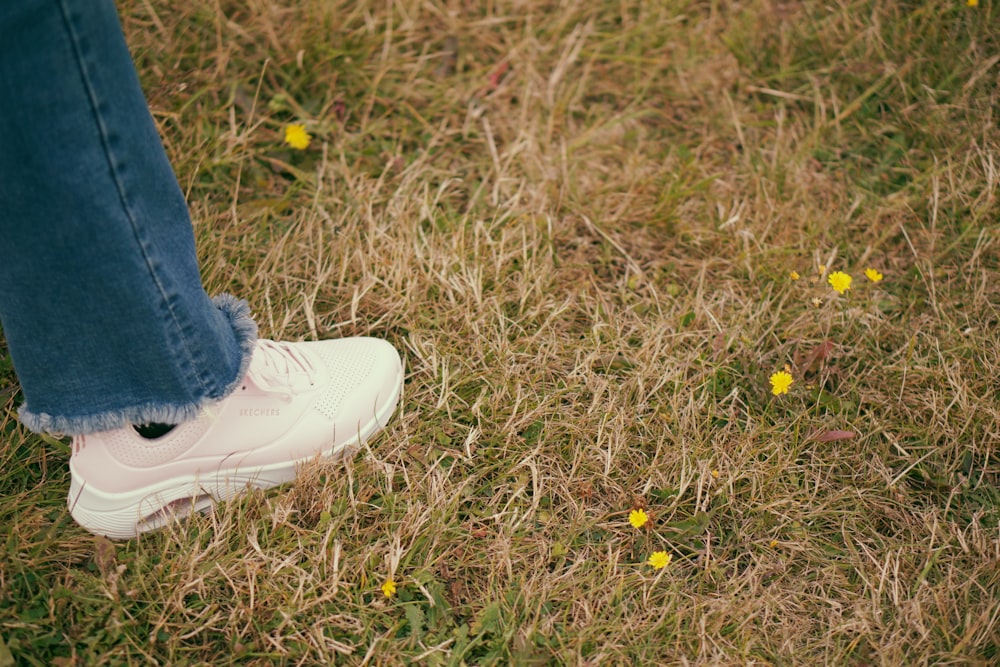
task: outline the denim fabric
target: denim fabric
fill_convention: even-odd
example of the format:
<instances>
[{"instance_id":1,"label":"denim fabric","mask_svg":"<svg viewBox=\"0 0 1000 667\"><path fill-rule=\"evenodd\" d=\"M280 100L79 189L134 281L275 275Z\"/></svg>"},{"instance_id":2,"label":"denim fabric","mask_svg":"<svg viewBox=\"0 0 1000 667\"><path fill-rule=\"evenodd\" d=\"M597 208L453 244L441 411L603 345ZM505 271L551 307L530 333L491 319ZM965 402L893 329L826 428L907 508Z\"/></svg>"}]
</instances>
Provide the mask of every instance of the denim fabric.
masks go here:
<instances>
[{"instance_id":1,"label":"denim fabric","mask_svg":"<svg viewBox=\"0 0 1000 667\"><path fill-rule=\"evenodd\" d=\"M79 434L146 422L178 423L195 416L204 403L222 398L238 384L249 362L257 331L246 304L227 295L211 300L201 285L188 210L147 107L111 0L3 0L0 4L0 321L23 393L20 418L31 430Z\"/></svg>"}]
</instances>

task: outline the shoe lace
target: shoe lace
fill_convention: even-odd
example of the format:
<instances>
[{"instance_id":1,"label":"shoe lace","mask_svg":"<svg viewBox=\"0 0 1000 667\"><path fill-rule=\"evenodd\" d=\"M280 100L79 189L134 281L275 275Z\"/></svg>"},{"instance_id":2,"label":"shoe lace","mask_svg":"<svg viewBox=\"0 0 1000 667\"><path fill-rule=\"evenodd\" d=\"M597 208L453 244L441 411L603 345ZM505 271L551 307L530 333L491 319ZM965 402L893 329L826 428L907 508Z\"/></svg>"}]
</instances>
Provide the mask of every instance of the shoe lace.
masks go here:
<instances>
[{"instance_id":1,"label":"shoe lace","mask_svg":"<svg viewBox=\"0 0 1000 667\"><path fill-rule=\"evenodd\" d=\"M294 346L283 343L262 339L258 341L253 360L247 374L258 387L266 391L286 392L314 385L316 380L316 370L308 359L295 350Z\"/></svg>"}]
</instances>

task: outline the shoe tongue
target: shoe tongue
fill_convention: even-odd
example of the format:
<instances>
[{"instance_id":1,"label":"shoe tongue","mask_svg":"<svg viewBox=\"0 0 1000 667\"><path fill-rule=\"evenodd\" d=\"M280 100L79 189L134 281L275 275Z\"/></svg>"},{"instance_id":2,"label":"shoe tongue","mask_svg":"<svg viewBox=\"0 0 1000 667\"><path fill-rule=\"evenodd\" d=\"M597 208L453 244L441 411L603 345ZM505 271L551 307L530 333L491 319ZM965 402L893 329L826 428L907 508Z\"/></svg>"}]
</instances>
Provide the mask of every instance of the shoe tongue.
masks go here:
<instances>
[{"instance_id":1,"label":"shoe tongue","mask_svg":"<svg viewBox=\"0 0 1000 667\"><path fill-rule=\"evenodd\" d=\"M289 346L261 339L258 344L254 360L249 369L247 375L255 385L262 389L282 387L288 387L298 378L304 377L308 380L311 375L311 368L304 359L294 353Z\"/></svg>"}]
</instances>

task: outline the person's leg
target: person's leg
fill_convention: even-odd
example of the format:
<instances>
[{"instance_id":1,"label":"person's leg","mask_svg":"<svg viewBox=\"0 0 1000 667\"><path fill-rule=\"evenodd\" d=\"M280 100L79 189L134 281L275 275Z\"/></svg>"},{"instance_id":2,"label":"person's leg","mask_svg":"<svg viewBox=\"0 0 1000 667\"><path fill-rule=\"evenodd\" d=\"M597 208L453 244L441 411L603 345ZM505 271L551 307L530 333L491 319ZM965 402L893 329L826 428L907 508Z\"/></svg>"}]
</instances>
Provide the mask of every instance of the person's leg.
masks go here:
<instances>
[{"instance_id":1,"label":"person's leg","mask_svg":"<svg viewBox=\"0 0 1000 667\"><path fill-rule=\"evenodd\" d=\"M257 331L245 304L227 296L211 301L201 284L187 206L162 147L126 46L112 0L9 0L0 4L0 320L23 392L22 421L32 430L79 434L153 421L175 423L195 417L203 403L221 398L236 386L250 360Z\"/></svg>"},{"instance_id":2,"label":"person's leg","mask_svg":"<svg viewBox=\"0 0 1000 667\"><path fill-rule=\"evenodd\" d=\"M201 286L187 209L148 111L111 0L5 0L0 3L0 318L25 398L20 417L31 429L74 434L69 504L73 517L91 532L118 538L130 538L188 510L206 508L249 487L268 488L293 479L300 464L317 456L336 456L380 431L395 409L404 383L399 353L387 342L370 338L294 343L259 341L246 304L229 297L210 300ZM150 433L133 426L147 421L176 424L166 432Z\"/></svg>"}]
</instances>

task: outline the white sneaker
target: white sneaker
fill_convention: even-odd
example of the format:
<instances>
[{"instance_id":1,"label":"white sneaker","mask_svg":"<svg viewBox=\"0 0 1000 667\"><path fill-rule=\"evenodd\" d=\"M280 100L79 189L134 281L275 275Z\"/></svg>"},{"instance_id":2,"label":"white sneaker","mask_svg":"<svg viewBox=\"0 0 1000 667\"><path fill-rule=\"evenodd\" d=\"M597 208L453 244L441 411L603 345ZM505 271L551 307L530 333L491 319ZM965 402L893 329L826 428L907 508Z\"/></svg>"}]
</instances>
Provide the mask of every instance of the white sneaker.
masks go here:
<instances>
[{"instance_id":1,"label":"white sneaker","mask_svg":"<svg viewBox=\"0 0 1000 667\"><path fill-rule=\"evenodd\" d=\"M371 338L348 338L321 342L285 343L259 340L242 386L224 399L202 410L198 418L178 425L162 437L146 439L131 427L74 437L70 462L71 478L68 502L72 517L90 532L124 540L160 527L175 517L205 510L251 487L267 489L294 479L297 466L317 456L336 457L349 448L358 447L384 426L394 411L402 389L403 373L399 353L387 342Z\"/></svg>"}]
</instances>

